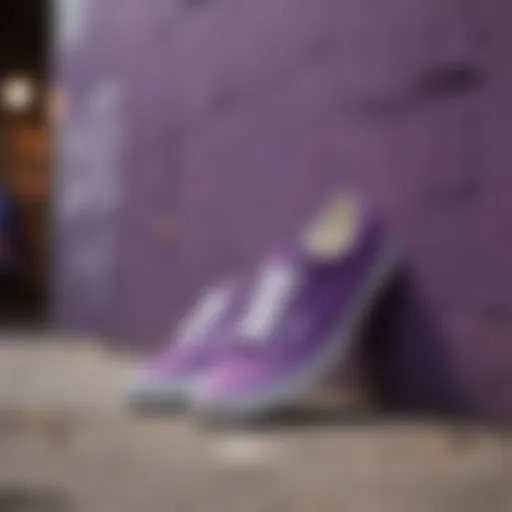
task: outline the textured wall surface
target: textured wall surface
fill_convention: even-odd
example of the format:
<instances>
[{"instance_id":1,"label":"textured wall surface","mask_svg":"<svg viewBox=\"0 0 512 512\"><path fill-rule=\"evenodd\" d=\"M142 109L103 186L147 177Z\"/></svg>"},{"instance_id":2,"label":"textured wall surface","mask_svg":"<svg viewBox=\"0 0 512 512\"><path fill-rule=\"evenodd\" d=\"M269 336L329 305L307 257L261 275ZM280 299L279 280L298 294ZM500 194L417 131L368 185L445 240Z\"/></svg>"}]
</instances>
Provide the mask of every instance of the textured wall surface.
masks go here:
<instances>
[{"instance_id":1,"label":"textured wall surface","mask_svg":"<svg viewBox=\"0 0 512 512\"><path fill-rule=\"evenodd\" d=\"M274 242L295 232L329 192L347 185L361 190L382 212L394 237L403 245L407 268L373 342L386 366L385 379L407 403L469 409L491 416L512 418L512 207L509 197L512 187L510 136L512 125L510 5L501 0L392 0L274 0L134 1L68 0L60 48L60 75L72 100L62 150L58 215L59 315L66 325L101 329L121 339L153 343L188 305L204 284L231 270L248 268Z\"/></svg>"}]
</instances>

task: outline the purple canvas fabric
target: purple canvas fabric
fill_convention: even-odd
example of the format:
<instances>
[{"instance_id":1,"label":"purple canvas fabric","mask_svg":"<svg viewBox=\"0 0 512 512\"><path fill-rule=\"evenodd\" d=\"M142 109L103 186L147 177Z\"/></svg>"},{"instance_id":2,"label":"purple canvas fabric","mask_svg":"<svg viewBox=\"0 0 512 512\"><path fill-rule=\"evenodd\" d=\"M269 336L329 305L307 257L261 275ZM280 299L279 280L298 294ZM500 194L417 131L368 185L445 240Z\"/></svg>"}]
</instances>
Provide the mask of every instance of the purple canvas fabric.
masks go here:
<instances>
[{"instance_id":1,"label":"purple canvas fabric","mask_svg":"<svg viewBox=\"0 0 512 512\"><path fill-rule=\"evenodd\" d=\"M57 311L64 324L112 333L122 342L150 343L161 336L209 280L235 269L248 269L278 240L292 236L332 188L355 185L382 213L395 237L402 243L410 275L397 295L388 332L378 333L390 354L394 392L407 404L420 407L441 405L501 419L512 416L512 349L508 341L512 327L512 247L510 233L512 175L510 65L510 4L496 0L478 0L466 11L455 1L401 0L383 7L370 0L215 0L196 5L122 0L84 2L91 6L84 37L61 60L62 75L78 109L96 82L119 71L126 98L125 147L118 164L125 200L120 207L114 272L106 272L108 288L82 287L71 264L78 247L92 246L99 216L58 226L57 249L59 291ZM154 225L170 216L175 226L172 237L162 238ZM63 183L58 192L65 197L68 184ZM69 122L76 123L74 107Z\"/></svg>"}]
</instances>

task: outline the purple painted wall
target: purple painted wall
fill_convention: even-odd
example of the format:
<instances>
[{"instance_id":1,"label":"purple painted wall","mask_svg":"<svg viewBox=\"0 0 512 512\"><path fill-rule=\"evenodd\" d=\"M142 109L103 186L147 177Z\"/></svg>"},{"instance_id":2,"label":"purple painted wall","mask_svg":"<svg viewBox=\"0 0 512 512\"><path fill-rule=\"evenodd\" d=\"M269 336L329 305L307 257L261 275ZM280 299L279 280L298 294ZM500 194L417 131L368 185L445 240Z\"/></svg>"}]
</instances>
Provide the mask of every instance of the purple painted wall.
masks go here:
<instances>
[{"instance_id":1,"label":"purple painted wall","mask_svg":"<svg viewBox=\"0 0 512 512\"><path fill-rule=\"evenodd\" d=\"M408 274L398 286L372 343L384 360L385 380L407 404L465 409L491 417L512 418L512 179L509 135L512 131L512 71L509 61L512 43L509 24L512 7L497 0L396 0L384 3L374 0L216 0L170 2L122 0L63 0L68 6L67 28L81 18L76 37L62 38L60 75L71 96L71 112L64 132L90 133L89 151L79 151L69 141L62 144L59 204L63 206L73 184L89 182L90 199L76 199L58 215L58 313L64 325L102 330L121 340L155 343L206 283L231 270L249 268L276 239L294 234L327 194L345 185L361 190L381 209L392 233L404 248Z\"/></svg>"}]
</instances>

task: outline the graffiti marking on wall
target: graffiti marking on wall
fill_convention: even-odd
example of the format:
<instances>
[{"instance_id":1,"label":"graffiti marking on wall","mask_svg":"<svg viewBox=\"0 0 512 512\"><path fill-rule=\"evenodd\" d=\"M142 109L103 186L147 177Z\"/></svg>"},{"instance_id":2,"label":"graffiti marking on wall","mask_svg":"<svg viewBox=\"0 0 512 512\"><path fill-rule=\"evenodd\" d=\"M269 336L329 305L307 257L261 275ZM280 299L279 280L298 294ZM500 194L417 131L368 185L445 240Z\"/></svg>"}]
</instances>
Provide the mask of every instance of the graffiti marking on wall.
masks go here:
<instances>
[{"instance_id":1,"label":"graffiti marking on wall","mask_svg":"<svg viewBox=\"0 0 512 512\"><path fill-rule=\"evenodd\" d=\"M60 198L57 214L62 230L70 235L74 242L68 248L65 264L69 280L78 281L94 293L95 300L103 299L113 264L113 243L114 229L113 224L120 199L118 179L118 159L121 149L121 125L119 117L120 111L121 91L117 83L107 80L97 84L90 93L76 117L70 120L62 135L61 141L59 182Z\"/></svg>"}]
</instances>

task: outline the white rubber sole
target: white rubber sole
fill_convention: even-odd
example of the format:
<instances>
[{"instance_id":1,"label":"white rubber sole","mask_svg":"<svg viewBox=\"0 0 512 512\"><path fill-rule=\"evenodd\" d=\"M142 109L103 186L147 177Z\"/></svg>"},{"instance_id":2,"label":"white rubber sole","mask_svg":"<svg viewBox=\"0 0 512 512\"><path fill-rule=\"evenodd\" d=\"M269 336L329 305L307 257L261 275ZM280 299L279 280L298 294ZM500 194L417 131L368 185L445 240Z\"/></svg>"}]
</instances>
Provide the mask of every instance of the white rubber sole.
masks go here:
<instances>
[{"instance_id":1,"label":"white rubber sole","mask_svg":"<svg viewBox=\"0 0 512 512\"><path fill-rule=\"evenodd\" d=\"M213 397L208 394L207 386L202 387L200 378L191 396L191 408L205 419L246 422L262 419L283 408L294 405L332 376L347 351L359 338L364 322L385 289L390 282L396 268L397 258L396 251L386 251L373 266L349 310L343 313L340 320L330 332L329 340L317 354L301 368L265 389L239 397Z\"/></svg>"}]
</instances>

